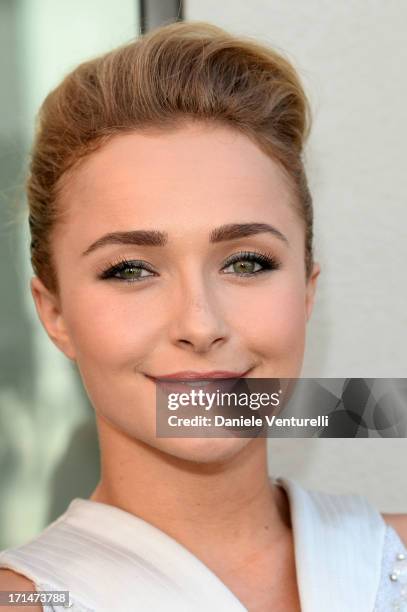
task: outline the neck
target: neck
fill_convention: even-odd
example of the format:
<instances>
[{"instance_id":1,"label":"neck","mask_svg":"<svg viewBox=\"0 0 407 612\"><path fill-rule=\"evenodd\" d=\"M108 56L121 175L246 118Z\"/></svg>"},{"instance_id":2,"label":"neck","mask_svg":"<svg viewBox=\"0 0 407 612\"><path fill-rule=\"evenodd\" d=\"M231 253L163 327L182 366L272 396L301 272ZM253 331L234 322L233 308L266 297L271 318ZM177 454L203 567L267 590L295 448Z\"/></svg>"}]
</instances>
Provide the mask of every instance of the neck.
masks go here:
<instances>
[{"instance_id":1,"label":"neck","mask_svg":"<svg viewBox=\"0 0 407 612\"><path fill-rule=\"evenodd\" d=\"M271 482L267 470L267 442L265 438L253 439L232 459L214 464L196 463L177 458L123 434L98 416L98 427L101 456L101 479L90 499L120 508L143 519L166 533L188 549L205 563L214 568L217 559L227 567L231 567L245 556L275 548L286 539L290 529L289 509L285 493Z\"/></svg>"}]
</instances>

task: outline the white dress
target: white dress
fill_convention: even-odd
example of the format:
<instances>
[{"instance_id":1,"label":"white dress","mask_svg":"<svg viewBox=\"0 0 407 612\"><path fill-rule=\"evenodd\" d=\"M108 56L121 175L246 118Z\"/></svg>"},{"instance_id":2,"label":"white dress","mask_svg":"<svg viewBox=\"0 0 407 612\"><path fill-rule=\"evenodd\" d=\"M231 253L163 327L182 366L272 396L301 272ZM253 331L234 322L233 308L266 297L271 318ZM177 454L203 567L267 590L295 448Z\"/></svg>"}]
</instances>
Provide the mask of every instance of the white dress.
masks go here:
<instances>
[{"instance_id":1,"label":"white dress","mask_svg":"<svg viewBox=\"0 0 407 612\"><path fill-rule=\"evenodd\" d=\"M185 548L163 532L145 521L116 507L76 497L62 515L31 541L21 546L0 551L0 567L13 569L31 579L39 590L69 590L72 612L174 612L242 612L247 609L210 569ZM396 531L385 523L380 514L363 497L356 495L334 495L306 489L296 481L288 478L274 478L273 483L287 490L293 530L297 576L302 612L391 612L407 610L407 552ZM63 608L44 605L45 612L62 612Z\"/></svg>"}]
</instances>

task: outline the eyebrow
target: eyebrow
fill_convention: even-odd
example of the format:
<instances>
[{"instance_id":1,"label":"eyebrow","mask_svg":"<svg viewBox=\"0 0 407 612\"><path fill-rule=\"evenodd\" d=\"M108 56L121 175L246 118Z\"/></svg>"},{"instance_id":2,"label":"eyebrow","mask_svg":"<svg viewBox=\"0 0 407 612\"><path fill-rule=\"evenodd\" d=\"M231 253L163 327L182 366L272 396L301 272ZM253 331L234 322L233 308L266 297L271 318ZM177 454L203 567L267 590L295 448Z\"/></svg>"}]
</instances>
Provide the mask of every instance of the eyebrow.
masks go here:
<instances>
[{"instance_id":1,"label":"eyebrow","mask_svg":"<svg viewBox=\"0 0 407 612\"><path fill-rule=\"evenodd\" d=\"M91 244L81 255L87 255L97 249L107 245L120 244L142 246L165 246L168 242L168 233L156 230L132 230L134 231L116 232L106 234ZM263 233L267 233L271 234L288 245L288 240L282 232L270 224L264 223L233 223L226 224L212 230L209 237L209 243L218 243Z\"/></svg>"}]
</instances>

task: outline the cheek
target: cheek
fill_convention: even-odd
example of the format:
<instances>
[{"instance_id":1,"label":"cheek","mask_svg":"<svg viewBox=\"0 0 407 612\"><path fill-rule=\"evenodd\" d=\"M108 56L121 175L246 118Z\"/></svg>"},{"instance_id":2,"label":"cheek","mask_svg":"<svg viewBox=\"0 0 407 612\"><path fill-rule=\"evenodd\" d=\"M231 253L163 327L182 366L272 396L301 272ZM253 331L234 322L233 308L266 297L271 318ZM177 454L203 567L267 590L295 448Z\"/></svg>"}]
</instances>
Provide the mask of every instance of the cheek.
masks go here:
<instances>
[{"instance_id":1,"label":"cheek","mask_svg":"<svg viewBox=\"0 0 407 612\"><path fill-rule=\"evenodd\" d=\"M157 329L159 318L150 304L148 308L138 296L122 295L120 299L107 291L103 296L98 295L96 300L94 295L85 293L76 296L76 299L71 301L71 306L66 316L69 333L75 346L78 362L85 363L90 360L94 366L99 365L101 369L107 368L111 370L119 369L129 363L135 367L152 346Z\"/></svg>"},{"instance_id":2,"label":"cheek","mask_svg":"<svg viewBox=\"0 0 407 612\"><path fill-rule=\"evenodd\" d=\"M77 365L85 388L91 402L99 413L112 420L122 429L126 431L130 424L130 434L143 439L143 432L150 436L154 434L155 428L154 411L139 411L142 404L155 405L155 387L152 382L147 382L139 371L139 364L145 364L153 348L157 343L163 316L158 311L159 307L148 301L141 293L131 296L131 290L122 293L120 297L112 292L106 291L101 294L92 290L72 293L66 306L65 318L69 333L75 348ZM134 416L137 411L138 416L135 424Z\"/></svg>"},{"instance_id":3,"label":"cheek","mask_svg":"<svg viewBox=\"0 0 407 612\"><path fill-rule=\"evenodd\" d=\"M284 361L294 364L302 360L304 349L306 325L305 296L305 287L302 279L295 276L281 276L281 278L252 292L250 300L246 300L241 309L241 318L236 317L236 324L242 331L248 345L259 355L266 359L273 359L276 363Z\"/></svg>"},{"instance_id":4,"label":"cheek","mask_svg":"<svg viewBox=\"0 0 407 612\"><path fill-rule=\"evenodd\" d=\"M129 295L123 295L121 301L117 296L110 298L107 291L102 298L99 294L97 298L89 292L77 293L70 301L65 315L70 334L75 348L77 365L84 387L93 406L98 414L132 436L141 439L150 439L155 433L155 410L144 411L139 408L145 404L155 406L155 388L152 382L147 382L137 370L138 363L143 363L151 348L155 336L154 317L141 315L152 310L141 309Z\"/></svg>"}]
</instances>

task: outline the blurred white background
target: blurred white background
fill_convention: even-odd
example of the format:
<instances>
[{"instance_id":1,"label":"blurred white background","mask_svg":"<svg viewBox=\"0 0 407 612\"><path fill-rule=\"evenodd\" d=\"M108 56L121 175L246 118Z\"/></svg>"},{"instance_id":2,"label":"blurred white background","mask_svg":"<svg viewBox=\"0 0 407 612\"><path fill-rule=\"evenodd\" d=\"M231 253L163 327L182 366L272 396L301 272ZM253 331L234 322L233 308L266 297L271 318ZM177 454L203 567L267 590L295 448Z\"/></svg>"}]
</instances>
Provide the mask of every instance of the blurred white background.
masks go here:
<instances>
[{"instance_id":1,"label":"blurred white background","mask_svg":"<svg viewBox=\"0 0 407 612\"><path fill-rule=\"evenodd\" d=\"M306 163L315 209L315 254L322 267L316 304L309 326L303 377L407 377L407 311L407 181L405 144L407 139L407 40L406 36L407 4L401 0L384 3L377 0L346 0L342 2L323 0L236 0L232 3L222 3L215 0L188 0L185 4L185 19L207 20L236 34L247 35L280 49L294 63L301 77L312 105L313 127L306 154ZM306 486L336 493L361 492L378 507L387 512L407 512L407 439L274 439L269 441L270 473L298 478Z\"/></svg>"}]
</instances>

